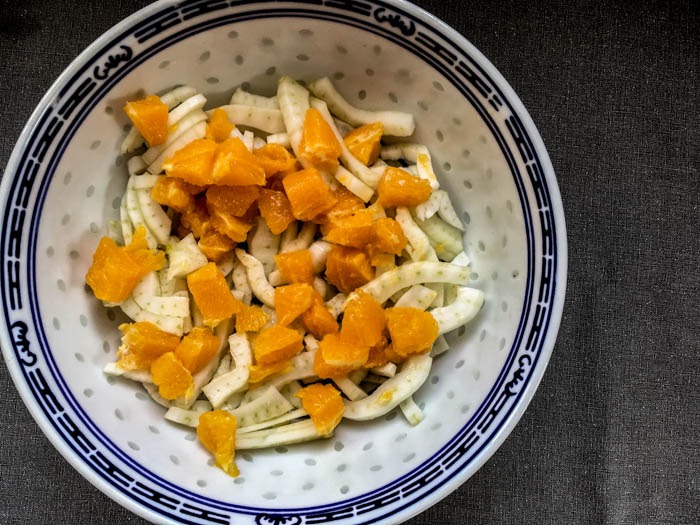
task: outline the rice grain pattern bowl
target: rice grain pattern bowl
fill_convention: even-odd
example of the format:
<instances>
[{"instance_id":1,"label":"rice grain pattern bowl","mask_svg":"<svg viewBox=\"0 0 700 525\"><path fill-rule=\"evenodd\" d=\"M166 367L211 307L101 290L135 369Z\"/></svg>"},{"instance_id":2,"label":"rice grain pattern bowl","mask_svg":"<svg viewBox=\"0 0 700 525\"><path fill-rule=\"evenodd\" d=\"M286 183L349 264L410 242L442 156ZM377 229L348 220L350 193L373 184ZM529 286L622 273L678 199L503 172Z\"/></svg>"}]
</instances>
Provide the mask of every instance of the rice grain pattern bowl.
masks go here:
<instances>
[{"instance_id":1,"label":"rice grain pattern bowl","mask_svg":"<svg viewBox=\"0 0 700 525\"><path fill-rule=\"evenodd\" d=\"M493 454L520 418L536 389L551 354L561 316L566 278L566 237L562 206L553 170L540 136L517 96L488 60L462 36L426 12L404 1L322 2L182 2L157 2L118 24L85 50L50 88L25 127L4 174L1 197L2 347L6 363L22 397L49 440L84 477L117 502L152 522L268 524L400 522L426 509L462 484ZM415 397L426 417L418 426L410 426L397 410L369 423L343 421L331 439L237 454L241 475L233 479L214 466L192 430L164 421L162 409L135 383L107 377L102 370L120 346L118 324L126 318L100 305L84 282L96 246L110 221L117 220L128 173L119 149L128 122L121 109L126 101L187 83L207 95L209 108L225 103L236 86L270 96L281 74L304 80L328 76L353 106L413 112L417 126L413 140L427 144L442 187L447 190L466 228L464 243L472 268L470 286L484 290L486 301L476 320L448 335L450 350L435 359L430 375Z\"/></svg>"}]
</instances>

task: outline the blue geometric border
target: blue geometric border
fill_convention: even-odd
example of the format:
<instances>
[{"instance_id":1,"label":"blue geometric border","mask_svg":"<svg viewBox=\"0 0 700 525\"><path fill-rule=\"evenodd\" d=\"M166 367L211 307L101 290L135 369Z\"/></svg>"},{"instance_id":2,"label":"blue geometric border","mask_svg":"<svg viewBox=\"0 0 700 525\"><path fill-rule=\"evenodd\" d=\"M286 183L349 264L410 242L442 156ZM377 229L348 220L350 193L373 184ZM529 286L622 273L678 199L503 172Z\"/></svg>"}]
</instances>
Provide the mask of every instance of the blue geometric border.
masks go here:
<instances>
[{"instance_id":1,"label":"blue geometric border","mask_svg":"<svg viewBox=\"0 0 700 525\"><path fill-rule=\"evenodd\" d=\"M557 250L553 208L542 165L532 141L507 98L476 61L469 58L436 27L431 27L396 5L383 2L337 1L292 2L304 7L281 7L291 2L272 2L203 0L168 6L128 29L92 56L59 94L56 105L45 108L25 146L14 173L5 174L11 178L0 239L0 284L5 322L11 333L12 346L26 383L46 417L65 443L102 479L144 507L182 523L229 523L231 518L225 511L254 514L258 523L323 523L367 514L401 501L401 505L392 507L393 514L414 504L429 488L432 492L456 476L481 452L516 407L536 367L551 315L556 288ZM265 509L229 505L193 494L163 480L139 466L99 432L61 381L43 331L34 281L37 231L46 191L65 148L78 127L110 87L141 62L158 51L207 28L265 16L306 16L351 25L403 46L437 70L472 103L496 137L516 181L526 224L528 254L527 297L536 279L539 283L533 319L527 319L531 306L525 303L518 333L496 384L464 429L431 458L399 480L373 492L332 505L302 509ZM80 429L52 391L37 363L38 359L28 342L29 325L11 314L24 309L20 266L25 259L33 327L37 332L42 352L63 397L79 418L108 451L160 488L149 487L118 468ZM542 243L541 272L535 280L532 221L513 153L483 105L483 99L496 111L504 108L510 111L506 126L517 148L536 198ZM192 24L194 19L234 6L251 6L264 3L268 9L243 11ZM119 53L112 52L116 44L131 36L141 45L155 40L165 32L172 33L163 41L158 41L134 54L130 46L122 46ZM20 252L28 212L32 214L27 240L30 244L26 260ZM27 208L41 165L43 173L34 210ZM187 29L174 34L172 29L188 21ZM517 351L525 335L525 353ZM53 154L47 161L46 154L53 147ZM179 501L169 491L186 499ZM528 334L523 330L532 321ZM382 518L373 514L372 521Z\"/></svg>"}]
</instances>

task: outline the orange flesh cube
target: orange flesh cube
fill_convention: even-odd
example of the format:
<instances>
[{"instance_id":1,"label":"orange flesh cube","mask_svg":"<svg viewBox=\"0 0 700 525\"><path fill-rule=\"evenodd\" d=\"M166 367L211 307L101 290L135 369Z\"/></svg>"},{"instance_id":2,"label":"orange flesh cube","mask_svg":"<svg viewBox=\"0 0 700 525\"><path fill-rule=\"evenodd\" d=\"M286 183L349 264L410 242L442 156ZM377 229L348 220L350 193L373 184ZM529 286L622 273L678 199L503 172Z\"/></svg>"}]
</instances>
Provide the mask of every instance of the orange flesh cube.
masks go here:
<instances>
[{"instance_id":1,"label":"orange flesh cube","mask_svg":"<svg viewBox=\"0 0 700 525\"><path fill-rule=\"evenodd\" d=\"M214 410L200 415L197 430L198 438L208 451L214 455L216 465L232 477L236 477L240 473L234 461L235 455L235 438L237 427L237 421L235 416L222 410Z\"/></svg>"},{"instance_id":2,"label":"orange flesh cube","mask_svg":"<svg viewBox=\"0 0 700 525\"><path fill-rule=\"evenodd\" d=\"M425 201L429 198L432 191L429 181L412 175L406 171L399 168L389 166L386 169L377 187L378 202L384 207L415 206Z\"/></svg>"},{"instance_id":3,"label":"orange flesh cube","mask_svg":"<svg viewBox=\"0 0 700 525\"><path fill-rule=\"evenodd\" d=\"M197 185L207 185L213 183L212 174L212 170L217 149L217 144L213 141L209 139L196 139L174 153L173 157L166 159L163 165L163 169L167 176L180 178L187 182Z\"/></svg>"},{"instance_id":4,"label":"orange flesh cube","mask_svg":"<svg viewBox=\"0 0 700 525\"><path fill-rule=\"evenodd\" d=\"M180 221L181 225L189 232L191 232L198 239L211 228L211 221L209 213L206 207L204 198L200 197L192 201L190 205L181 212Z\"/></svg>"},{"instance_id":5,"label":"orange flesh cube","mask_svg":"<svg viewBox=\"0 0 700 525\"><path fill-rule=\"evenodd\" d=\"M122 323L119 328L122 333L121 345L118 354L119 359L118 364L122 369L131 370L137 369L148 370L153 360L168 352L175 350L180 342L180 337L162 330L151 322Z\"/></svg>"},{"instance_id":6,"label":"orange flesh cube","mask_svg":"<svg viewBox=\"0 0 700 525\"><path fill-rule=\"evenodd\" d=\"M258 204L260 213L266 222L271 232L276 235L282 233L296 219L292 211L291 203L284 192L270 189L262 189L259 196Z\"/></svg>"},{"instance_id":7,"label":"orange flesh cube","mask_svg":"<svg viewBox=\"0 0 700 525\"><path fill-rule=\"evenodd\" d=\"M352 154L365 165L368 166L376 162L379 156L381 145L380 141L383 133L383 127L380 121L375 123L366 124L355 129L348 133L344 138L345 145Z\"/></svg>"},{"instance_id":8,"label":"orange flesh cube","mask_svg":"<svg viewBox=\"0 0 700 525\"><path fill-rule=\"evenodd\" d=\"M373 249L395 255L400 255L408 242L400 224L392 218L385 217L377 219L374 223L373 237L371 243Z\"/></svg>"},{"instance_id":9,"label":"orange flesh cube","mask_svg":"<svg viewBox=\"0 0 700 525\"><path fill-rule=\"evenodd\" d=\"M187 276L187 284L195 303L202 314L205 326L214 327L224 320L230 317L239 310L239 304L233 296L222 273L212 261Z\"/></svg>"},{"instance_id":10,"label":"orange flesh cube","mask_svg":"<svg viewBox=\"0 0 700 525\"><path fill-rule=\"evenodd\" d=\"M308 249L294 251L281 253L275 256L275 261L276 265L283 277L291 283L303 283L312 284L314 280L314 273L312 257Z\"/></svg>"},{"instance_id":11,"label":"orange flesh cube","mask_svg":"<svg viewBox=\"0 0 700 525\"><path fill-rule=\"evenodd\" d=\"M308 168L285 176L282 182L285 192L290 202L294 217L300 220L308 221L329 210L336 204L337 200L330 188L316 168Z\"/></svg>"},{"instance_id":12,"label":"orange flesh cube","mask_svg":"<svg viewBox=\"0 0 700 525\"><path fill-rule=\"evenodd\" d=\"M212 173L212 179L215 184L233 186L264 185L266 181L264 169L262 163L250 152L239 138L229 138L218 145Z\"/></svg>"},{"instance_id":13,"label":"orange flesh cube","mask_svg":"<svg viewBox=\"0 0 700 525\"><path fill-rule=\"evenodd\" d=\"M206 138L213 140L216 142L222 142L228 138L235 127L234 124L229 121L227 113L220 108L216 108L213 112L207 125L206 134Z\"/></svg>"},{"instance_id":14,"label":"orange flesh cube","mask_svg":"<svg viewBox=\"0 0 700 525\"><path fill-rule=\"evenodd\" d=\"M302 334L295 330L276 324L262 330L260 332L253 342L253 347L256 364L269 364L288 359L299 353L303 349Z\"/></svg>"},{"instance_id":15,"label":"orange flesh cube","mask_svg":"<svg viewBox=\"0 0 700 525\"><path fill-rule=\"evenodd\" d=\"M258 198L260 194L260 188L257 186L222 186L212 185L206 191L206 206L210 213L217 211L223 212L236 217L240 217L244 216L251 206Z\"/></svg>"},{"instance_id":16,"label":"orange flesh cube","mask_svg":"<svg viewBox=\"0 0 700 525\"><path fill-rule=\"evenodd\" d=\"M342 293L349 293L355 289L365 284L374 278L374 272L365 253L359 249L337 245L332 248L328 254L326 264L326 274L328 281L339 289Z\"/></svg>"},{"instance_id":17,"label":"orange flesh cube","mask_svg":"<svg viewBox=\"0 0 700 525\"><path fill-rule=\"evenodd\" d=\"M369 354L369 347L343 342L338 333L332 333L324 336L320 343L315 356L313 369L315 374L324 379L342 376L352 371L362 367L367 361Z\"/></svg>"},{"instance_id":18,"label":"orange flesh cube","mask_svg":"<svg viewBox=\"0 0 700 525\"><path fill-rule=\"evenodd\" d=\"M307 330L311 332L316 337L320 339L327 334L338 332L339 326L335 318L325 305L323 299L319 293L314 290L313 301L311 307L302 314L301 318Z\"/></svg>"},{"instance_id":19,"label":"orange flesh cube","mask_svg":"<svg viewBox=\"0 0 700 525\"><path fill-rule=\"evenodd\" d=\"M185 185L191 186L182 179L171 177L159 177L151 191L151 197L158 203L180 212L193 205L194 199L193 194L187 190Z\"/></svg>"},{"instance_id":20,"label":"orange flesh cube","mask_svg":"<svg viewBox=\"0 0 700 525\"><path fill-rule=\"evenodd\" d=\"M246 241L248 232L252 227L252 225L246 222L241 219L230 214L219 210L215 210L211 215L212 226L220 233L226 236L235 242L242 242Z\"/></svg>"},{"instance_id":21,"label":"orange flesh cube","mask_svg":"<svg viewBox=\"0 0 700 525\"><path fill-rule=\"evenodd\" d=\"M299 159L306 162L319 169L330 171L335 171L339 164L338 158L342 150L341 146L334 132L318 110L314 108L309 108L306 112L299 148L298 155Z\"/></svg>"},{"instance_id":22,"label":"orange flesh cube","mask_svg":"<svg viewBox=\"0 0 700 525\"><path fill-rule=\"evenodd\" d=\"M328 232L335 222L339 219L347 216L359 210L365 209L364 202L344 187L340 185L333 189L333 195L336 197L337 201L331 209L315 218L314 221L321 224L321 230L324 235Z\"/></svg>"},{"instance_id":23,"label":"orange flesh cube","mask_svg":"<svg viewBox=\"0 0 700 525\"><path fill-rule=\"evenodd\" d=\"M269 321L269 317L259 306L249 306L239 302L240 308L236 315L235 328L237 333L256 332L260 330Z\"/></svg>"},{"instance_id":24,"label":"orange flesh cube","mask_svg":"<svg viewBox=\"0 0 700 525\"><path fill-rule=\"evenodd\" d=\"M220 261L223 257L231 252L236 245L236 243L227 236L221 233L217 230L208 230L198 239L198 247L207 258L208 260L216 262Z\"/></svg>"},{"instance_id":25,"label":"orange flesh cube","mask_svg":"<svg viewBox=\"0 0 700 525\"><path fill-rule=\"evenodd\" d=\"M158 96L150 95L143 99L126 103L124 107L125 112L135 127L150 147L162 144L166 141L167 136L168 106L162 102Z\"/></svg>"},{"instance_id":26,"label":"orange flesh cube","mask_svg":"<svg viewBox=\"0 0 700 525\"><path fill-rule=\"evenodd\" d=\"M258 364L249 366L249 376L248 383L257 383L276 373L282 372L289 368L291 364L290 359L268 364Z\"/></svg>"},{"instance_id":27,"label":"orange flesh cube","mask_svg":"<svg viewBox=\"0 0 700 525\"><path fill-rule=\"evenodd\" d=\"M386 365L389 361L389 358L386 353L388 342L387 338L383 335L378 343L370 348L369 355L364 367L369 369Z\"/></svg>"},{"instance_id":28,"label":"orange flesh cube","mask_svg":"<svg viewBox=\"0 0 700 525\"><path fill-rule=\"evenodd\" d=\"M345 406L339 392L332 385L315 383L299 390L295 396L301 399L303 409L308 413L317 431L320 436L326 436L330 434L341 421L345 410Z\"/></svg>"},{"instance_id":29,"label":"orange flesh cube","mask_svg":"<svg viewBox=\"0 0 700 525\"><path fill-rule=\"evenodd\" d=\"M414 354L424 353L428 352L439 334L439 327L433 316L429 313L419 309L410 307L393 307L385 311L389 333L391 338L393 351L397 354L404 357Z\"/></svg>"},{"instance_id":30,"label":"orange flesh cube","mask_svg":"<svg viewBox=\"0 0 700 525\"><path fill-rule=\"evenodd\" d=\"M153 361L150 368L151 372L151 376L154 384L159 387L159 394L164 398L170 400L189 395L193 392L194 388L193 378L189 370L179 361L174 352L167 352Z\"/></svg>"},{"instance_id":31,"label":"orange flesh cube","mask_svg":"<svg viewBox=\"0 0 700 525\"><path fill-rule=\"evenodd\" d=\"M297 162L293 155L285 148L279 144L266 144L261 147L253 151L253 155L258 158L262 165L268 179L280 173L288 172L296 168Z\"/></svg>"},{"instance_id":32,"label":"orange flesh cube","mask_svg":"<svg viewBox=\"0 0 700 525\"><path fill-rule=\"evenodd\" d=\"M312 306L314 296L313 294L314 290L311 285L304 283L297 283L284 286L276 287L274 292L275 302L275 308L277 316L277 323L285 327L291 323L304 312Z\"/></svg>"},{"instance_id":33,"label":"orange flesh cube","mask_svg":"<svg viewBox=\"0 0 700 525\"><path fill-rule=\"evenodd\" d=\"M200 327L194 327L188 334L184 336L175 350L175 355L190 372L194 374L201 370L218 352L219 344L219 340L208 328Z\"/></svg>"},{"instance_id":34,"label":"orange flesh cube","mask_svg":"<svg viewBox=\"0 0 700 525\"><path fill-rule=\"evenodd\" d=\"M374 231L374 222L372 216L372 211L367 209L357 210L352 214L333 220L325 236L325 240L338 244L358 248L363 248L373 239Z\"/></svg>"},{"instance_id":35,"label":"orange flesh cube","mask_svg":"<svg viewBox=\"0 0 700 525\"><path fill-rule=\"evenodd\" d=\"M386 324L385 314L381 304L368 294L358 290L345 307L340 333L341 341L358 345L373 346L377 344L381 341Z\"/></svg>"},{"instance_id":36,"label":"orange flesh cube","mask_svg":"<svg viewBox=\"0 0 700 525\"><path fill-rule=\"evenodd\" d=\"M119 247L110 237L102 237L93 256L93 262L86 275L86 282L91 288L97 298L103 301L118 303L123 301L129 297L133 289L143 277L152 271L162 268L165 261L164 253L159 251L155 252L148 248L145 236L147 231L142 225L136 229L130 245Z\"/></svg>"}]
</instances>

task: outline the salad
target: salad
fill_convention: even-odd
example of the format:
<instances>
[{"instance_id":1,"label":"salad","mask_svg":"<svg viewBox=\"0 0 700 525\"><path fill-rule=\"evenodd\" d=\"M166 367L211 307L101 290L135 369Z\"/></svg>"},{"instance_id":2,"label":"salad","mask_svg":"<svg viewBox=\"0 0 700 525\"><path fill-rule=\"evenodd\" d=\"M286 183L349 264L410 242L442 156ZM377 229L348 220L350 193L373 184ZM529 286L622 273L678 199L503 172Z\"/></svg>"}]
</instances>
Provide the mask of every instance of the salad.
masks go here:
<instances>
[{"instance_id":1,"label":"salad","mask_svg":"<svg viewBox=\"0 0 700 525\"><path fill-rule=\"evenodd\" d=\"M304 85L288 77L281 77L274 97L265 97L237 88L227 105L206 110L206 96L187 86L127 103L124 108L133 125L122 144L129 176L113 235L101 238L85 281L107 307L120 308L131 321L120 325L121 345L105 373L140 382L153 399L166 408L165 419L197 429L199 440L214 456L216 464L228 474L236 476L235 450L274 447L331 436L342 419L373 420L398 407L412 426L422 421L423 413L412 397L428 377L434 357L449 349L444 334L472 320L484 302L484 292L467 286L471 270L462 242L464 228L446 192L440 187L427 146L410 141L416 125L411 114L394 111L369 111L351 106L326 77Z\"/></svg>"}]
</instances>

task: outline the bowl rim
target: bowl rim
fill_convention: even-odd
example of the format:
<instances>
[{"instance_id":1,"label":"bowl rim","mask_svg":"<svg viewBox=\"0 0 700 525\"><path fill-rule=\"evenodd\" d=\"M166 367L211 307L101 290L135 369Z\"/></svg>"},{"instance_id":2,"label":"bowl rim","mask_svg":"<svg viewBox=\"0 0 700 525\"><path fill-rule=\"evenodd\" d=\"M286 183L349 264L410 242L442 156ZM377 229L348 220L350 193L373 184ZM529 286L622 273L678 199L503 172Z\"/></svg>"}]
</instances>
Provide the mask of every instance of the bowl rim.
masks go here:
<instances>
[{"instance_id":1,"label":"bowl rim","mask_svg":"<svg viewBox=\"0 0 700 525\"><path fill-rule=\"evenodd\" d=\"M536 154L543 168L550 200L555 206L552 211L556 223L557 261L556 279L557 286L552 302L553 307L546 336L540 346L539 358L518 401L497 432L483 446L465 468L433 492L412 503L409 507L392 515L405 520L423 511L445 497L469 479L495 452L514 428L532 399L543 376L554 346L562 315L566 287L568 254L565 219L559 190L550 158L535 124L516 93L491 62L465 37L434 15L405 0L384 0L375 3L386 4L414 16L428 26L447 36L456 46L475 59L504 94L513 111L521 120L536 150ZM38 103L24 127L10 156L0 188L0 201L7 202L18 164L32 132L44 111L65 88L66 81L78 73L88 60L119 39L115 38L136 23L170 6L182 4L176 0L160 0L132 14L105 32L76 57L54 82ZM7 326L3 326L0 335L2 350L11 376L25 404L43 432L58 451L87 480L108 496L133 512L149 520L162 520L163 516L144 507L112 487L89 468L80 456L72 452L41 410L26 383L11 349L13 345ZM271 4L261 0L260 4Z\"/></svg>"}]
</instances>

